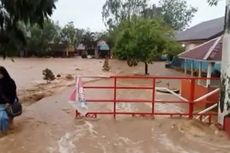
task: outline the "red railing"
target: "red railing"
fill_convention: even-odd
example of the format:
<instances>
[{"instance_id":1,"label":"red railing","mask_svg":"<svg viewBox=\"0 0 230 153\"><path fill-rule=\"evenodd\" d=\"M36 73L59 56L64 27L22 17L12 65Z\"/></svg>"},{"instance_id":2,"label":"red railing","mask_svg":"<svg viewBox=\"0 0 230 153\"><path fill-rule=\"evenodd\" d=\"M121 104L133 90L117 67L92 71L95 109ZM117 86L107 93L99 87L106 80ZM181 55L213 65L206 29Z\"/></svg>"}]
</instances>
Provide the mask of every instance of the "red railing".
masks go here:
<instances>
[{"instance_id":1,"label":"red railing","mask_svg":"<svg viewBox=\"0 0 230 153\"><path fill-rule=\"evenodd\" d=\"M174 117L172 116L187 117L190 119L194 118L194 116L197 116L201 121L206 115L206 120L208 116L208 122L211 123L212 117L217 115L217 113L206 113L198 114L200 113L194 111L195 95L195 89L196 81L199 80L208 80L206 79L216 80L220 78L206 78L184 77L173 77L151 76L113 76L109 77L97 76L93 76L95 77L89 76L91 77L82 77L83 79L85 78L100 79L109 79L113 81L112 85L104 86L106 85L87 85L87 83L84 84L84 88L85 90L89 89L93 89L97 91L101 89L105 90L112 90L113 92L113 97L109 99L107 98L89 99L88 100L86 96L86 101L89 103L108 103L113 104L113 108L110 112L106 111L95 111L89 112L85 115L88 117L95 117L95 118L99 115L113 115L114 119L118 115L146 116L154 117L157 115ZM185 98L180 95L172 92L175 96L176 96L181 100L157 100L156 97L156 91L158 87L156 87L156 81L159 80L189 80L190 82L190 95L188 99ZM131 99L122 99L118 98L117 93L117 91L122 89L123 90L150 90L152 95L151 96L151 100L149 99L139 99L135 98ZM151 112L135 112L117 111L117 103L150 103L151 105ZM161 112L157 111L155 107L157 103L166 104L164 103L171 104L184 104L188 107L187 111L183 112ZM132 80L130 79L141 80L147 80L151 82L151 85L146 86L138 85L128 86L122 85L118 85L118 81L125 80ZM76 113L76 117L77 116L81 115L78 113ZM165 88L167 91L168 89Z\"/></svg>"}]
</instances>

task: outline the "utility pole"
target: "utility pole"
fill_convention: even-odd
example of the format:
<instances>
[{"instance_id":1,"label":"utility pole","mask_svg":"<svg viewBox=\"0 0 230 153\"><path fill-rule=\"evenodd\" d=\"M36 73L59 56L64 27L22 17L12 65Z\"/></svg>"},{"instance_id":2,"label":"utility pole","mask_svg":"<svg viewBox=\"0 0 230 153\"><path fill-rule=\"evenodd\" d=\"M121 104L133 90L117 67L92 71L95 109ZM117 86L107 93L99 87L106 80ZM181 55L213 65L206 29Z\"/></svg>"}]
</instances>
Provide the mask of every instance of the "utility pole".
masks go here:
<instances>
[{"instance_id":1,"label":"utility pole","mask_svg":"<svg viewBox=\"0 0 230 153\"><path fill-rule=\"evenodd\" d=\"M222 54L221 71L221 87L220 91L221 91L220 95L220 99L218 107L218 123L222 125L223 127L224 123L224 120L225 116L230 115L230 0L226 0L226 4L225 21L224 29L223 44Z\"/></svg>"}]
</instances>

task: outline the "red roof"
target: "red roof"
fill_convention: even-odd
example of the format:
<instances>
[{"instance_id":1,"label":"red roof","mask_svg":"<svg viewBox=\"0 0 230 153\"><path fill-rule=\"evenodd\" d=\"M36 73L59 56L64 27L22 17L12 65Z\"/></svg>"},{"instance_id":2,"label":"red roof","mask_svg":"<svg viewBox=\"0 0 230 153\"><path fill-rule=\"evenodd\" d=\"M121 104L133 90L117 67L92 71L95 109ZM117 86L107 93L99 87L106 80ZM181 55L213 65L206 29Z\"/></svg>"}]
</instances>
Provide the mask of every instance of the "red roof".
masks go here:
<instances>
[{"instance_id":1,"label":"red roof","mask_svg":"<svg viewBox=\"0 0 230 153\"><path fill-rule=\"evenodd\" d=\"M194 48L184 52L180 54L179 55L180 58L188 59L201 60L208 60L217 61L221 61L222 51L222 37L216 37L218 38L213 39L198 46Z\"/></svg>"}]
</instances>

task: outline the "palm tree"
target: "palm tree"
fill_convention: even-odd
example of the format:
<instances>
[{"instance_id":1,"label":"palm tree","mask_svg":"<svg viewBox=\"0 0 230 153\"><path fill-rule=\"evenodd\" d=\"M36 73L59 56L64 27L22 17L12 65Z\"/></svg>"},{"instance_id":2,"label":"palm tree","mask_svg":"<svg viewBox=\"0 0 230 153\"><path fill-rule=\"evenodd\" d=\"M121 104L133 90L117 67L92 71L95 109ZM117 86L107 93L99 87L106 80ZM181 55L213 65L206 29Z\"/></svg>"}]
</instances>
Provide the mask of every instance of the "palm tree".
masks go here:
<instances>
[{"instance_id":1,"label":"palm tree","mask_svg":"<svg viewBox=\"0 0 230 153\"><path fill-rule=\"evenodd\" d=\"M95 33L94 32L86 31L84 35L83 36L82 41L85 46L86 46L86 50L91 50L95 48Z\"/></svg>"},{"instance_id":2,"label":"palm tree","mask_svg":"<svg viewBox=\"0 0 230 153\"><path fill-rule=\"evenodd\" d=\"M4 54L9 51L9 47L16 49L20 46L19 44L25 45L26 42L24 30L20 27L20 23L34 25L32 24L37 24L43 27L44 20L53 14L53 9L55 9L55 4L56 0L38 0L34 1L22 0L0 0L0 51Z\"/></svg>"}]
</instances>

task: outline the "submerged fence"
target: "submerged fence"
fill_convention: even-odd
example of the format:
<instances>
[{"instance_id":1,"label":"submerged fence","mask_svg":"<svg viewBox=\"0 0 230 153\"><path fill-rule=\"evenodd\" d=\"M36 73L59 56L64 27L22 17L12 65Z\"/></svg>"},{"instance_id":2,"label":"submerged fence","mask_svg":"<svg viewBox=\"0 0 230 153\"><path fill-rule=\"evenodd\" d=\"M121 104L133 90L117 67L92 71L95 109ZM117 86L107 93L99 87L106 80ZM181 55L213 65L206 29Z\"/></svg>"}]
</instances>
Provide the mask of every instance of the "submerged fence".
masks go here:
<instances>
[{"instance_id":1,"label":"submerged fence","mask_svg":"<svg viewBox=\"0 0 230 153\"><path fill-rule=\"evenodd\" d=\"M99 76L90 76L86 77L82 76L83 82L86 78L95 80L96 79L108 80L111 82L109 85L105 85L97 84L90 85L90 83L84 83L84 90L93 90L95 94L101 90L108 90L112 92L112 96L108 96L103 95L102 97L98 96L95 99L94 97L88 98L86 95L86 100L88 104L95 103L112 104L112 110L89 111L86 115L86 117L91 117L95 118L99 115L112 115L115 119L118 115L145 116L154 117L158 116L168 116L172 117L176 116L181 117L186 117L190 119L195 118L202 120L205 120L209 123L211 123L213 118L217 115L217 112L210 112L210 110L214 109L214 105L217 106L216 104L218 100L219 92L219 88L202 87L198 84L199 80L218 80L218 78L206 78L184 77L174 77L152 76L113 76L109 77ZM119 103L129 103L148 104L151 108L151 110L145 111L118 111L118 107L117 107ZM138 94L132 96L120 98L117 93L122 91L124 93L128 91L135 90L148 92L148 93L151 98L138 98ZM155 107L163 104L179 105L182 104L187 107L185 107L185 111L181 112L176 111L172 110L168 111L157 110ZM156 98L158 92L170 94L176 98L172 98L160 99ZM170 88L170 83L167 83L163 85L157 85L161 82L168 82L166 81L173 83L178 82L177 90ZM137 84L133 83L128 85L124 83L128 81L132 82L132 80L139 80L146 81L146 83L142 85L141 83ZM80 114L76 111L77 118Z\"/></svg>"}]
</instances>

